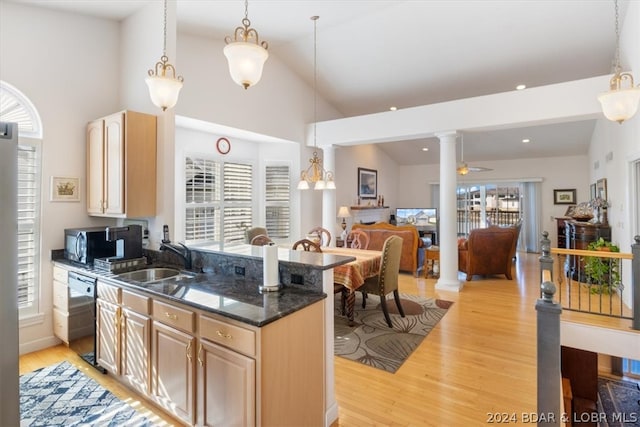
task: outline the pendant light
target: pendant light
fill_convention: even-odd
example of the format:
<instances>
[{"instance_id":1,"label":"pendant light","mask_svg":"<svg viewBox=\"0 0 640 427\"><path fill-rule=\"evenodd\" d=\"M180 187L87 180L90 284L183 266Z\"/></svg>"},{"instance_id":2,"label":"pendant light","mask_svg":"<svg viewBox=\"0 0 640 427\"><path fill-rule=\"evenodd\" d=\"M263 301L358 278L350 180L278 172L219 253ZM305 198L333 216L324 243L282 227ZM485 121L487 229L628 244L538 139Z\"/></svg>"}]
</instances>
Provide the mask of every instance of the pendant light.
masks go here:
<instances>
[{"instance_id":1,"label":"pendant light","mask_svg":"<svg viewBox=\"0 0 640 427\"><path fill-rule=\"evenodd\" d=\"M264 64L268 58L268 43L265 41L260 42L258 32L254 29L250 27L251 23L248 17L248 0L245 0L245 16L242 20L242 26L235 28L233 39L229 36L224 37L226 45L223 51L228 61L229 71L233 81L245 89L258 83L261 78Z\"/></svg>"},{"instance_id":2,"label":"pendant light","mask_svg":"<svg viewBox=\"0 0 640 427\"><path fill-rule=\"evenodd\" d=\"M469 173L469 169L468 165L464 161L464 138L462 133L461 138L461 160L457 165L456 171L458 174L463 176L468 174Z\"/></svg>"},{"instance_id":3,"label":"pendant light","mask_svg":"<svg viewBox=\"0 0 640 427\"><path fill-rule=\"evenodd\" d=\"M314 113L313 133L314 145L313 157L309 160L310 164L307 169L301 172L300 180L297 189L302 190L310 189L309 184L314 183L314 190L335 190L336 188L333 178L333 173L324 169L322 165L322 159L319 158L317 152L316 133L317 111L317 24L318 16L312 16L310 19L314 21L314 78L313 91Z\"/></svg>"},{"instance_id":4,"label":"pendant light","mask_svg":"<svg viewBox=\"0 0 640 427\"><path fill-rule=\"evenodd\" d=\"M619 53L619 24L618 1L615 0L615 23L616 43L615 60L614 69L615 73L610 81L610 90L598 96L604 114L607 119L620 123L634 116L637 111L640 100L640 86L634 87L634 80L632 74L627 72L621 73ZM629 88L623 89L622 87L624 82L628 83Z\"/></svg>"},{"instance_id":5,"label":"pendant light","mask_svg":"<svg viewBox=\"0 0 640 427\"><path fill-rule=\"evenodd\" d=\"M167 0L164 0L163 52L159 62L155 63L155 68L147 71L149 76L145 80L148 86L152 102L164 111L168 108L174 107L177 102L180 91L183 85L183 76L176 77L176 71L174 66L168 62L168 58L166 54L167 26Z\"/></svg>"}]
</instances>

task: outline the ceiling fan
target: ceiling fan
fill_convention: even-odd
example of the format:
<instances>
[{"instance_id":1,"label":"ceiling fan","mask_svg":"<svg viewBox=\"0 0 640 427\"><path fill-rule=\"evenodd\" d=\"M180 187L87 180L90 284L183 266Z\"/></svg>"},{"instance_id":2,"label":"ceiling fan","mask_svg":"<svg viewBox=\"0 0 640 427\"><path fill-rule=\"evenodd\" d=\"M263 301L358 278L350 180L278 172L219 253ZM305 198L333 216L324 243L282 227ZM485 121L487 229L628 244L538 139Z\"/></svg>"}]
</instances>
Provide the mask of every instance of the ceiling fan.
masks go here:
<instances>
[{"instance_id":1,"label":"ceiling fan","mask_svg":"<svg viewBox=\"0 0 640 427\"><path fill-rule=\"evenodd\" d=\"M457 174L462 175L462 176L466 175L470 172L478 172L489 171L493 169L483 167L479 167L469 166L464 160L464 136L465 135L461 134L461 159L457 166L456 170Z\"/></svg>"}]
</instances>

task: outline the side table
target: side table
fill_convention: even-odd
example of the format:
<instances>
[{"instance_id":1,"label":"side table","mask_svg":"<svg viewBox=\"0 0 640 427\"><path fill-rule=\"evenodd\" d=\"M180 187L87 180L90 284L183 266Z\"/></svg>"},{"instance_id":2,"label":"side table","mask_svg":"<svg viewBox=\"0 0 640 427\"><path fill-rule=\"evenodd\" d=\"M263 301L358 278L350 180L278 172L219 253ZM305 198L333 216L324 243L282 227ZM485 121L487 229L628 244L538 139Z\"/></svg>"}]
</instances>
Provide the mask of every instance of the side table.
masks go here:
<instances>
[{"instance_id":1,"label":"side table","mask_svg":"<svg viewBox=\"0 0 640 427\"><path fill-rule=\"evenodd\" d=\"M434 278L439 278L439 247L433 245L425 249L425 262L424 266L425 274L425 278L433 277Z\"/></svg>"}]
</instances>

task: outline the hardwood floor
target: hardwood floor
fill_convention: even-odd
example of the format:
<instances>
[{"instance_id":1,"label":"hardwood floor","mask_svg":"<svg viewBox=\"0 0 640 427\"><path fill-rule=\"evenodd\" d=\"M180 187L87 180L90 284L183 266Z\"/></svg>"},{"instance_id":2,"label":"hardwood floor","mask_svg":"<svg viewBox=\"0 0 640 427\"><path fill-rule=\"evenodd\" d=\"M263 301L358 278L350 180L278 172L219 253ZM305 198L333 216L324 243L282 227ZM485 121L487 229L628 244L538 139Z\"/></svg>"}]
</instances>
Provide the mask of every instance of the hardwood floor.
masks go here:
<instances>
[{"instance_id":1,"label":"hardwood floor","mask_svg":"<svg viewBox=\"0 0 640 427\"><path fill-rule=\"evenodd\" d=\"M539 294L539 255L519 253L514 264L514 280L507 280L502 276L479 278L465 282L462 292L441 292L434 289L436 279L415 278L407 274L401 274L400 292L453 301L454 303L445 316L397 372L393 374L338 357L335 358L336 396L339 406L339 426L463 426L486 425L492 413L515 414L519 424L523 420L522 413L536 412L536 317L535 302ZM20 373L52 364L59 360L74 358L73 363L81 367L83 362L63 346L20 357ZM141 401L121 385L85 366L85 371L123 399L131 399L151 418L162 426L174 423L151 405Z\"/></svg>"}]
</instances>

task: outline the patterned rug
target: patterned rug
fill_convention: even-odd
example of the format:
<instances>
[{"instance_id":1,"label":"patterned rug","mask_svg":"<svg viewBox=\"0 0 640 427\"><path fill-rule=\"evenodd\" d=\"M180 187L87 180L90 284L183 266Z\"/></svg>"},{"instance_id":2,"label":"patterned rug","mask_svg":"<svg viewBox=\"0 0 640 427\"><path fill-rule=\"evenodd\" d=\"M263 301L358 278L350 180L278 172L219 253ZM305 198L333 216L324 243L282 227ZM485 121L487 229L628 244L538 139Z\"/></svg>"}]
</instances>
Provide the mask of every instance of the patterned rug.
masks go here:
<instances>
[{"instance_id":1,"label":"patterned rug","mask_svg":"<svg viewBox=\"0 0 640 427\"><path fill-rule=\"evenodd\" d=\"M86 376L67 361L38 370L20 376L20 392L21 426L128 426L145 427L154 425L147 418L140 414L132 407L119 399L92 379Z\"/></svg>"},{"instance_id":2,"label":"patterned rug","mask_svg":"<svg viewBox=\"0 0 640 427\"><path fill-rule=\"evenodd\" d=\"M598 396L603 413L606 414L606 418L609 427L623 427L640 426L640 387L638 383L622 380L616 380L602 377L598 377Z\"/></svg>"},{"instance_id":3,"label":"patterned rug","mask_svg":"<svg viewBox=\"0 0 640 427\"><path fill-rule=\"evenodd\" d=\"M336 295L336 309L334 333L334 353L339 356L393 373L397 371L402 364L435 326L446 313L448 309L453 303L445 300L434 299L405 294L400 294L402 306L406 316L404 319L399 315L392 293L387 296L387 305L394 328L389 328L383 314L378 296L369 295L366 309L362 309L361 304L362 293L357 293L354 318L356 326L350 327L345 316L340 314L340 294Z\"/></svg>"}]
</instances>

